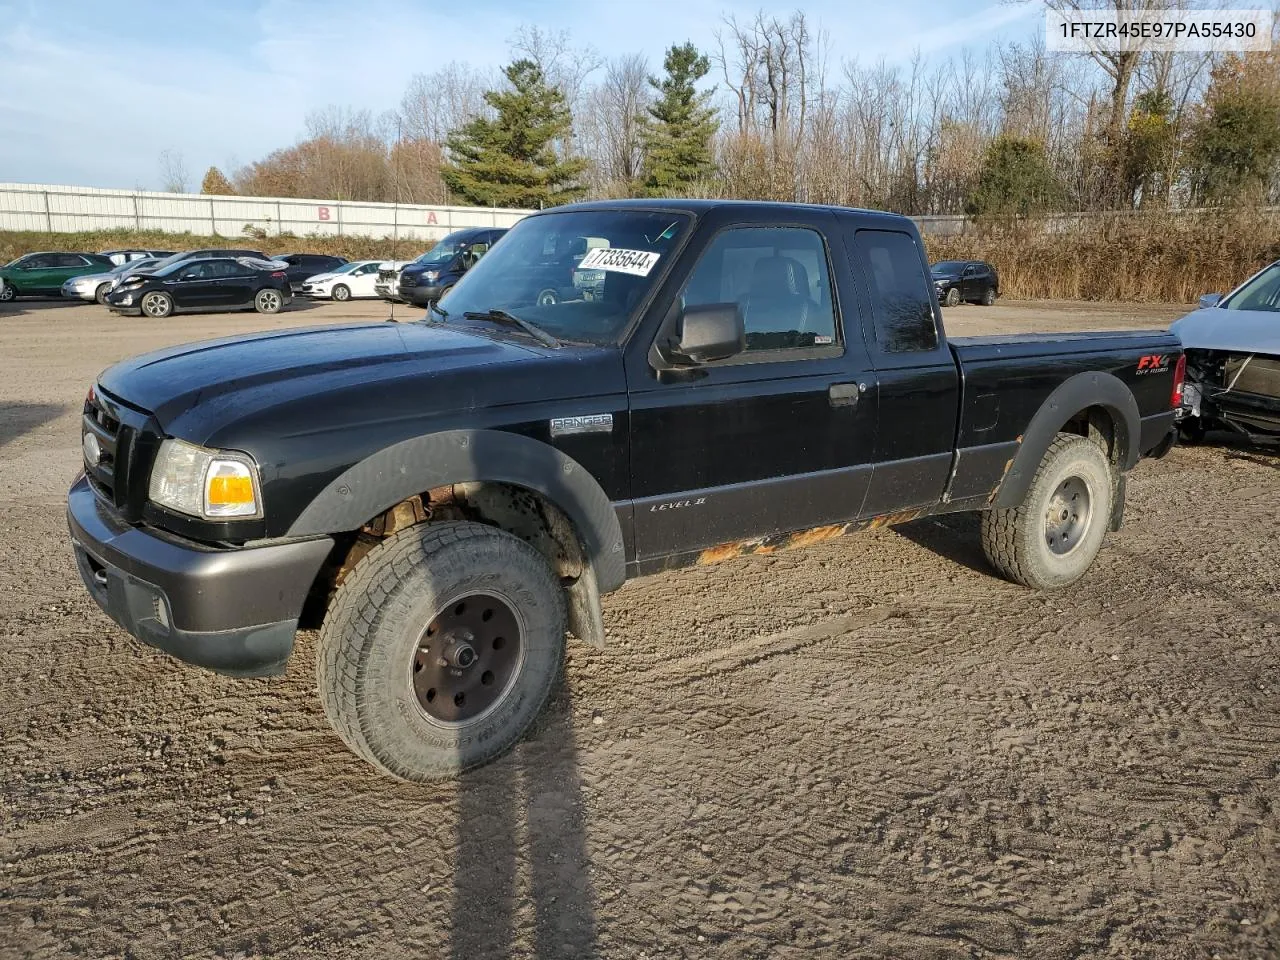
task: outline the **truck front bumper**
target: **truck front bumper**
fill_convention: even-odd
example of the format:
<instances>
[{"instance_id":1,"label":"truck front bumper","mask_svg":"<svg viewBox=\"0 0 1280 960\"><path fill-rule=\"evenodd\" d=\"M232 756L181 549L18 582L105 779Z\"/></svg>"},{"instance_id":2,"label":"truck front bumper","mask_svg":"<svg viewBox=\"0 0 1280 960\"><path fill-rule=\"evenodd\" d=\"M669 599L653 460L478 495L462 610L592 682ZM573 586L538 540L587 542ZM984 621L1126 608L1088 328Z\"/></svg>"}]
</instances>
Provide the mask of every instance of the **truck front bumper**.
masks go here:
<instances>
[{"instance_id":1,"label":"truck front bumper","mask_svg":"<svg viewBox=\"0 0 1280 960\"><path fill-rule=\"evenodd\" d=\"M327 537L240 549L206 547L123 522L96 494L82 475L69 491L67 515L78 570L91 596L109 617L137 639L190 663L235 676L261 676L281 673L292 650L298 619L312 584L334 543Z\"/></svg>"}]
</instances>

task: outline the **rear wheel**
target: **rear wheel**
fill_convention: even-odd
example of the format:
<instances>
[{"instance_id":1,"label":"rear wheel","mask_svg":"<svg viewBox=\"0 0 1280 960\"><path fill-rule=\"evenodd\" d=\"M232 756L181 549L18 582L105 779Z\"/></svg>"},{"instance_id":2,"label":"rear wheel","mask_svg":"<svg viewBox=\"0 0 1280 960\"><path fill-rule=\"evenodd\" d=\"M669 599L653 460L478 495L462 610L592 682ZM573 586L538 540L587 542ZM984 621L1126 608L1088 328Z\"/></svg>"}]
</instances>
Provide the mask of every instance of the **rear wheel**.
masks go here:
<instances>
[{"instance_id":1,"label":"rear wheel","mask_svg":"<svg viewBox=\"0 0 1280 960\"><path fill-rule=\"evenodd\" d=\"M95 291L95 299L97 303L105 305L107 296L111 288L109 281L98 285Z\"/></svg>"},{"instance_id":2,"label":"rear wheel","mask_svg":"<svg viewBox=\"0 0 1280 960\"><path fill-rule=\"evenodd\" d=\"M16 298L17 294L16 288L11 283L5 282L0 282L0 302L9 302Z\"/></svg>"},{"instance_id":3,"label":"rear wheel","mask_svg":"<svg viewBox=\"0 0 1280 960\"><path fill-rule=\"evenodd\" d=\"M985 306L992 306L996 299L995 287L989 286L985 289L980 302Z\"/></svg>"},{"instance_id":4,"label":"rear wheel","mask_svg":"<svg viewBox=\"0 0 1280 960\"><path fill-rule=\"evenodd\" d=\"M254 306L256 311L262 314L274 314L279 312L283 305L283 298L280 292L273 288L265 288L257 292L254 301Z\"/></svg>"},{"instance_id":5,"label":"rear wheel","mask_svg":"<svg viewBox=\"0 0 1280 960\"><path fill-rule=\"evenodd\" d=\"M945 294L944 305L954 307L960 303L960 294L959 289L955 287L951 287Z\"/></svg>"},{"instance_id":6,"label":"rear wheel","mask_svg":"<svg viewBox=\"0 0 1280 960\"><path fill-rule=\"evenodd\" d=\"M1089 439L1073 434L1059 433L1049 448L1020 507L991 510L982 515L982 542L987 559L1006 578L1034 589L1051 589L1067 586L1084 575L1099 551L1110 520L1114 487L1111 467L1103 450Z\"/></svg>"},{"instance_id":7,"label":"rear wheel","mask_svg":"<svg viewBox=\"0 0 1280 960\"><path fill-rule=\"evenodd\" d=\"M333 300L341 302L348 301L351 297L351 293L350 288L343 284L337 284L332 288L331 295Z\"/></svg>"},{"instance_id":8,"label":"rear wheel","mask_svg":"<svg viewBox=\"0 0 1280 960\"><path fill-rule=\"evenodd\" d=\"M422 781L445 778L494 759L516 743L542 709L560 672L564 652L566 621L563 593L551 567L535 549L511 534L481 524L454 522L411 527L376 546L338 590L326 617L319 639L318 684L325 711L336 731L353 751L380 769L401 779Z\"/></svg>"},{"instance_id":9,"label":"rear wheel","mask_svg":"<svg viewBox=\"0 0 1280 960\"><path fill-rule=\"evenodd\" d=\"M170 296L161 292L149 292L143 296L140 305L142 312L147 316L157 319L166 318L173 312L173 302Z\"/></svg>"}]
</instances>

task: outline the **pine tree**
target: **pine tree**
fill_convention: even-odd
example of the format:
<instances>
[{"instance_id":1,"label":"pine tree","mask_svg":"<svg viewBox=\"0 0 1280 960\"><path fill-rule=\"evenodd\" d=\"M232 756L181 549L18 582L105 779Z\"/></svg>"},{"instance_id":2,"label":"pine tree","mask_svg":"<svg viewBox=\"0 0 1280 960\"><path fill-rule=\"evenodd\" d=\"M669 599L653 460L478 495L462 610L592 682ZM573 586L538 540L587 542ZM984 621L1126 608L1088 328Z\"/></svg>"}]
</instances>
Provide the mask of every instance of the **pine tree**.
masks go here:
<instances>
[{"instance_id":1,"label":"pine tree","mask_svg":"<svg viewBox=\"0 0 1280 960\"><path fill-rule=\"evenodd\" d=\"M206 173L202 181L200 193L207 195L234 195L236 191L230 182L216 166L211 166Z\"/></svg>"},{"instance_id":2,"label":"pine tree","mask_svg":"<svg viewBox=\"0 0 1280 960\"><path fill-rule=\"evenodd\" d=\"M1061 208L1063 190L1050 164L1043 144L1038 140L1006 134L993 139L986 151L975 189L966 203L966 212L972 215L993 214L1033 214Z\"/></svg>"},{"instance_id":3,"label":"pine tree","mask_svg":"<svg viewBox=\"0 0 1280 960\"><path fill-rule=\"evenodd\" d=\"M503 70L511 86L510 90L485 92L484 99L497 115L476 117L448 136L447 144L452 157L441 173L450 190L473 204L529 208L553 205L579 198L586 190L577 180L588 164L583 158L561 157L555 145L567 141L571 131L571 115L562 92L548 84L540 67L529 59L518 59Z\"/></svg>"},{"instance_id":4,"label":"pine tree","mask_svg":"<svg viewBox=\"0 0 1280 960\"><path fill-rule=\"evenodd\" d=\"M711 141L718 128L715 110L708 104L715 88L699 93L695 85L710 71L709 59L690 42L670 47L664 59L665 77L660 80L650 76L649 83L659 94L658 100L648 108L649 115L641 133L644 157L642 190L650 196L676 196L684 193L714 170Z\"/></svg>"}]
</instances>

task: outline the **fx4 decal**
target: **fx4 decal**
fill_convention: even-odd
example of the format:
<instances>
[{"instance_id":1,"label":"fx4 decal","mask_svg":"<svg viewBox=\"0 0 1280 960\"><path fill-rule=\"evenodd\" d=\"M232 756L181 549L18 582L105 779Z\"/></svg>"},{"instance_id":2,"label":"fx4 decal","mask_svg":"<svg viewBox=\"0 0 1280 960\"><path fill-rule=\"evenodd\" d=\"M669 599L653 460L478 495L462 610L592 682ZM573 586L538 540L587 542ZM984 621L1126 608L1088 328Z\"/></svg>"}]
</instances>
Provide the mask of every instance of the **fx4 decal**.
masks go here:
<instances>
[{"instance_id":1,"label":"fx4 decal","mask_svg":"<svg viewBox=\"0 0 1280 960\"><path fill-rule=\"evenodd\" d=\"M1156 355L1145 355L1139 358L1136 373L1142 375L1169 371L1172 358L1171 354L1158 354Z\"/></svg>"}]
</instances>

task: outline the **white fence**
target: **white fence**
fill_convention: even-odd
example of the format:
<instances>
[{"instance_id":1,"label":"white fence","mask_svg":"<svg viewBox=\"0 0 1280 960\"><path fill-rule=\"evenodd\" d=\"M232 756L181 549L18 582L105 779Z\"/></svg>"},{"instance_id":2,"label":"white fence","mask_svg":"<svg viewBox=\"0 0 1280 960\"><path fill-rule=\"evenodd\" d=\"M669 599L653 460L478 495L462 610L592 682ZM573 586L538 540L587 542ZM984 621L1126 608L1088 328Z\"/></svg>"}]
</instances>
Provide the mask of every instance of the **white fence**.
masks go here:
<instances>
[{"instance_id":1,"label":"white fence","mask_svg":"<svg viewBox=\"0 0 1280 960\"><path fill-rule=\"evenodd\" d=\"M518 209L371 203L313 199L216 196L34 184L0 183L0 230L74 232L119 229L154 230L241 238L249 227L273 234L392 237L435 240L458 228L482 226L509 227L532 211Z\"/></svg>"}]
</instances>

